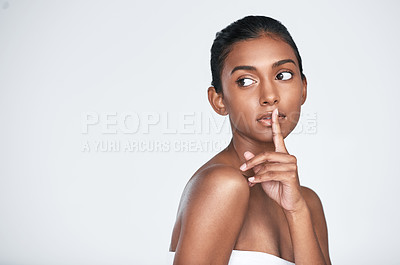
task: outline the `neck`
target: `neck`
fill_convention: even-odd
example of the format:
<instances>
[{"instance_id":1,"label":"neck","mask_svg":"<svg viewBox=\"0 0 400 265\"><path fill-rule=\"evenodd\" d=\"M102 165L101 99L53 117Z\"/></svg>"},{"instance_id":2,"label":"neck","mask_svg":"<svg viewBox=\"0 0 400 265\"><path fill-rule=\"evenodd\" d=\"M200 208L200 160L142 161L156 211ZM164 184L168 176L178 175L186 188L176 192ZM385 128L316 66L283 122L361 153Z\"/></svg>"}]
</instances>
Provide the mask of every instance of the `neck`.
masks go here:
<instances>
[{"instance_id":1,"label":"neck","mask_svg":"<svg viewBox=\"0 0 400 265\"><path fill-rule=\"evenodd\" d=\"M275 146L273 142L262 142L251 139L238 133L234 133L232 139L227 148L227 151L235 157L237 162L235 163L239 166L245 162L246 160L244 156L244 152L249 151L255 155L259 154L266 151L275 151Z\"/></svg>"}]
</instances>

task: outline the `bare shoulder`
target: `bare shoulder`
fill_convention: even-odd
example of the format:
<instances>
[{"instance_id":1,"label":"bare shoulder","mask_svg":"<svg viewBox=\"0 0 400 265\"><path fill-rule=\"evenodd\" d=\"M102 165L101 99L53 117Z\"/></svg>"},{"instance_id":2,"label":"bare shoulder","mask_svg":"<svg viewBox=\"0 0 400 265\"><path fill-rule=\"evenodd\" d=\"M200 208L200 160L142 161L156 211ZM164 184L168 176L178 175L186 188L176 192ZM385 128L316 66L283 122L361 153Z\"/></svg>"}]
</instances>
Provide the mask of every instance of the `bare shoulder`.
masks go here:
<instances>
[{"instance_id":1,"label":"bare shoulder","mask_svg":"<svg viewBox=\"0 0 400 265\"><path fill-rule=\"evenodd\" d=\"M188 203L196 199L202 199L203 197L207 197L214 193L220 196L226 196L230 199L246 199L249 195L249 187L246 179L239 170L227 165L221 164L214 164L197 171L191 178L186 185L182 194L179 210L180 212L186 208ZM229 196L231 194L237 194L233 197Z\"/></svg>"},{"instance_id":2,"label":"bare shoulder","mask_svg":"<svg viewBox=\"0 0 400 265\"><path fill-rule=\"evenodd\" d=\"M326 223L325 216L322 203L320 199L320 198L315 191L308 187L302 186L301 187L301 191L303 196L306 201L307 205L310 210L313 221L316 226L322 229L326 228Z\"/></svg>"},{"instance_id":3,"label":"bare shoulder","mask_svg":"<svg viewBox=\"0 0 400 265\"><path fill-rule=\"evenodd\" d=\"M244 192L244 195L249 192L249 187L246 179L239 170L227 165L220 164L216 164L205 168L198 172L192 177L187 186L194 192L198 189L211 188L210 192L214 191L223 192L235 192L240 191Z\"/></svg>"},{"instance_id":4,"label":"bare shoulder","mask_svg":"<svg viewBox=\"0 0 400 265\"><path fill-rule=\"evenodd\" d=\"M329 252L328 239L328 235L327 224L321 200L320 199L316 192L311 189L307 187L302 186L301 189L302 194L305 199L309 209L310 209L311 215L312 220L314 228L316 234L322 251L327 262L327 264L331 264Z\"/></svg>"},{"instance_id":5,"label":"bare shoulder","mask_svg":"<svg viewBox=\"0 0 400 265\"><path fill-rule=\"evenodd\" d=\"M309 206L310 210L321 210L322 206L322 203L319 197L315 191L310 188L305 186L301 186L301 190L302 194L306 201L308 206Z\"/></svg>"},{"instance_id":6,"label":"bare shoulder","mask_svg":"<svg viewBox=\"0 0 400 265\"><path fill-rule=\"evenodd\" d=\"M190 180L184 190L181 203L181 231L175 255L175 264L227 264L233 248L242 226L247 209L250 191L246 180L238 169L222 164L217 164L205 168L197 172Z\"/></svg>"}]
</instances>

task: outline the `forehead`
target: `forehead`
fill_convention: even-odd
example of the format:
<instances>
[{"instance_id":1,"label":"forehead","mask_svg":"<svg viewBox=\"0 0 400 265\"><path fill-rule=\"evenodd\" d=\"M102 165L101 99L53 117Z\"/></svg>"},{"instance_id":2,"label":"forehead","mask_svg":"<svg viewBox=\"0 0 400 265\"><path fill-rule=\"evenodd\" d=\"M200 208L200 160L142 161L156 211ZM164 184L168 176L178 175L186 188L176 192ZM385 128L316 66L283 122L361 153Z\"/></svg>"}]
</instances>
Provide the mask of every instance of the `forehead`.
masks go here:
<instances>
[{"instance_id":1,"label":"forehead","mask_svg":"<svg viewBox=\"0 0 400 265\"><path fill-rule=\"evenodd\" d=\"M260 38L246 40L238 42L233 45L231 50L225 60L223 69L222 76L230 75L230 71L236 66L241 65L251 65L261 69L271 68L272 64L277 61L284 59L291 59L295 61L298 66L297 59L293 50L291 46L285 42L281 40L277 39L273 39L269 37L258 37Z\"/></svg>"}]
</instances>

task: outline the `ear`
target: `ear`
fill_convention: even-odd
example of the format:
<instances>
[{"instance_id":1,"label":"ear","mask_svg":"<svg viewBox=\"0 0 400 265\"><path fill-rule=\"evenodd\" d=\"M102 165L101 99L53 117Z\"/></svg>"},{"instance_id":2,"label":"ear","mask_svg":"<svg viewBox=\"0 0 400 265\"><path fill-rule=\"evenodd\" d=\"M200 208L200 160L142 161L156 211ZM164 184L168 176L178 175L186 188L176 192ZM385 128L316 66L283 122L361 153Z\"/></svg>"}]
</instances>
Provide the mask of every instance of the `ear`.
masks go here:
<instances>
[{"instance_id":1,"label":"ear","mask_svg":"<svg viewBox=\"0 0 400 265\"><path fill-rule=\"evenodd\" d=\"M226 107L223 101L223 94L222 92L218 93L216 92L215 87L211 86L208 89L208 99L214 111L223 116L227 115L228 113L226 109Z\"/></svg>"},{"instance_id":2,"label":"ear","mask_svg":"<svg viewBox=\"0 0 400 265\"><path fill-rule=\"evenodd\" d=\"M301 104L302 106L305 102L307 97L307 80L305 76L304 75L304 79L302 81L303 85L302 92L302 99Z\"/></svg>"}]
</instances>

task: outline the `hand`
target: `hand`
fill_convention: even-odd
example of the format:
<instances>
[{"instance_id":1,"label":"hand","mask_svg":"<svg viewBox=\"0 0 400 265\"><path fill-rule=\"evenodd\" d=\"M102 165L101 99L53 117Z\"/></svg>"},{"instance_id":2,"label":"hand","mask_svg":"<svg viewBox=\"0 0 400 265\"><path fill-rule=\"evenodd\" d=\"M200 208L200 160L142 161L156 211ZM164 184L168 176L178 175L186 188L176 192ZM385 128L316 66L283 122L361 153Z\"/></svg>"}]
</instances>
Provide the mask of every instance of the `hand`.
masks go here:
<instances>
[{"instance_id":1,"label":"hand","mask_svg":"<svg viewBox=\"0 0 400 265\"><path fill-rule=\"evenodd\" d=\"M255 173L253 177L248 178L251 187L258 183L260 183L265 193L282 207L286 212L295 212L305 205L305 201L301 193L301 189L298 176L297 165L297 160L295 156L289 154L285 146L278 119L278 111L276 108L272 114L272 128L273 140L275 147L275 152L264 152L256 156L247 150L244 154L246 161L240 168L242 171L246 171L252 168Z\"/></svg>"}]
</instances>

